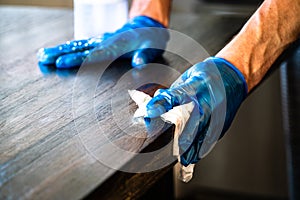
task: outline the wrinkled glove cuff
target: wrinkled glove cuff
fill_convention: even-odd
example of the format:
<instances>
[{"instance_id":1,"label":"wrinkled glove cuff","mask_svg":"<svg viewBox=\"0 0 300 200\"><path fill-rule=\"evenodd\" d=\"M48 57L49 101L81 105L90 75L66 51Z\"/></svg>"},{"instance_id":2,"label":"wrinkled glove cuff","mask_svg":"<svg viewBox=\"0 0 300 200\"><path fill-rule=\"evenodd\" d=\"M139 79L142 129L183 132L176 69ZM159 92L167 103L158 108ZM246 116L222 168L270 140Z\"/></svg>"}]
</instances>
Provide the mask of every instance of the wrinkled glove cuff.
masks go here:
<instances>
[{"instance_id":1,"label":"wrinkled glove cuff","mask_svg":"<svg viewBox=\"0 0 300 200\"><path fill-rule=\"evenodd\" d=\"M225 59L223 58L215 57L211 57L211 59L212 59L216 62L223 62L234 71L235 71L238 76L239 76L243 83L244 89L244 98L246 98L248 92L248 88L244 75L231 63Z\"/></svg>"},{"instance_id":2,"label":"wrinkled glove cuff","mask_svg":"<svg viewBox=\"0 0 300 200\"><path fill-rule=\"evenodd\" d=\"M157 21L152 18L151 18L147 16L137 16L135 17L131 19L130 19L128 23L133 25L136 24L139 26L146 27L151 27L166 28L164 25Z\"/></svg>"},{"instance_id":3,"label":"wrinkled glove cuff","mask_svg":"<svg viewBox=\"0 0 300 200\"><path fill-rule=\"evenodd\" d=\"M233 64L226 60L222 58L215 57L211 57L207 59L204 61L209 62L213 62L218 69L220 73L222 80L224 84L226 95L226 115L224 124L222 132L220 136L221 139L223 136L230 126L237 111L244 99L246 98L248 89L247 86L244 76L242 74Z\"/></svg>"}]
</instances>

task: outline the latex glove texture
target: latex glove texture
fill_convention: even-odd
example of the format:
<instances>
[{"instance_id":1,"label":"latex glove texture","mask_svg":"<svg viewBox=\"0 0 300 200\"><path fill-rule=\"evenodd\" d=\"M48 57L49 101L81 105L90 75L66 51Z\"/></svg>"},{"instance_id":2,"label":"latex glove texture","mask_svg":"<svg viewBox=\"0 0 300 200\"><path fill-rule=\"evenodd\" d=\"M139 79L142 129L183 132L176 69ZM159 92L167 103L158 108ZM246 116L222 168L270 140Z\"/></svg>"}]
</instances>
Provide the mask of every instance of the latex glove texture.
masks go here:
<instances>
[{"instance_id":1,"label":"latex glove texture","mask_svg":"<svg viewBox=\"0 0 300 200\"><path fill-rule=\"evenodd\" d=\"M195 65L190 68L185 72L173 83L169 89L162 89L157 91L152 100L146 105L147 113L147 117L154 118L159 116L176 106L185 104L191 102L195 103L195 108L192 112L190 117L179 139L180 155L180 163L186 166L197 162L209 152L219 138L220 139L231 124L236 113L240 105L247 95L247 86L243 76L236 67L224 59L211 57L202 62ZM214 113L214 119L212 117Z\"/></svg>"},{"instance_id":2,"label":"latex glove texture","mask_svg":"<svg viewBox=\"0 0 300 200\"><path fill-rule=\"evenodd\" d=\"M81 40L69 41L63 44L53 47L40 49L37 54L40 63L46 65L56 65L57 68L68 68L79 67L88 56L89 61L99 62L111 59L116 59L120 55L125 54L125 58L132 58L132 66L138 68L149 62L153 61L156 57L162 54L168 40L169 36L167 31L162 24L146 16L139 16L132 19L121 28L113 33L106 33L99 37ZM132 48L136 51L128 53ZM157 48L150 48L154 46Z\"/></svg>"}]
</instances>

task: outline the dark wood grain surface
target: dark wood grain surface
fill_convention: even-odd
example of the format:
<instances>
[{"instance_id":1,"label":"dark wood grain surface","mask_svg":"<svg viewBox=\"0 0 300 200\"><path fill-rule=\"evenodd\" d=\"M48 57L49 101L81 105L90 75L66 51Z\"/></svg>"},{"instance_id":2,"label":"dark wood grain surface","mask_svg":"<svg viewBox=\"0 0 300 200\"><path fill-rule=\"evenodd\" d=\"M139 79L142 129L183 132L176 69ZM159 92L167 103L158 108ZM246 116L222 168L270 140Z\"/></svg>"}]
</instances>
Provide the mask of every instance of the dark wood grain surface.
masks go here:
<instances>
[{"instance_id":1,"label":"dark wood grain surface","mask_svg":"<svg viewBox=\"0 0 300 200\"><path fill-rule=\"evenodd\" d=\"M126 84L121 87L115 87L122 76L131 71L130 62L119 60L109 66L101 78L96 75L100 66L91 66L88 72L73 70L59 70L49 67L39 66L36 57L36 53L39 48L54 45L72 39L73 31L72 21L73 17L71 10L28 7L10 7L0 6L0 58L1 62L0 89L1 102L0 107L0 199L79 199L85 197L93 191L104 198L136 198L140 196L164 174L172 165L174 160L171 149L172 127L164 124L162 128L159 121L149 129L144 126L136 126L129 117L128 113L132 115L137 106L126 95L128 88ZM228 42L246 20L246 16L239 16L221 15L207 12L203 14L189 14L173 13L172 18L172 28L187 34L199 42L212 55ZM172 67L180 72L184 71L190 64L177 56L167 53L158 62ZM156 154L149 154L147 165L140 166L140 161L134 153L145 152L151 152L161 148L162 144L169 147ZM117 171L122 170L134 172L142 171L147 167L167 160L168 165L157 171L146 173L128 173ZM132 153L120 157L116 157L115 149L111 149L111 144ZM141 89L151 93L156 89L157 85L146 85ZM176 77L166 77L166 86L173 81ZM100 161L98 155L105 159L105 163ZM116 163L115 167L110 167L109 162ZM90 83L96 83L95 87L91 87Z\"/></svg>"}]
</instances>

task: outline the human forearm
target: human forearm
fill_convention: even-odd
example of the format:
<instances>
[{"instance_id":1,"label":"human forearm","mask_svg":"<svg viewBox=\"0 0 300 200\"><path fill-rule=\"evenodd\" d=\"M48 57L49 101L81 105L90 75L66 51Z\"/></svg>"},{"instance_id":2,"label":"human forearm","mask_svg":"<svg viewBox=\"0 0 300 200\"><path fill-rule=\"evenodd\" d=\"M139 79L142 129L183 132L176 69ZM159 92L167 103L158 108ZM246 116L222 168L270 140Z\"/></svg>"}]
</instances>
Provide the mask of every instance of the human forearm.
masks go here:
<instances>
[{"instance_id":1,"label":"human forearm","mask_svg":"<svg viewBox=\"0 0 300 200\"><path fill-rule=\"evenodd\" d=\"M241 71L245 78L248 86L249 91L259 83L274 62L287 46L298 38L300 34L300 0L266 0L261 6L253 15L245 25L237 36L218 53L216 57L224 58L236 66Z\"/></svg>"},{"instance_id":2,"label":"human forearm","mask_svg":"<svg viewBox=\"0 0 300 200\"><path fill-rule=\"evenodd\" d=\"M130 15L130 18L141 15L150 17L161 23L166 27L168 27L169 23L170 9L172 0L133 0L129 15Z\"/></svg>"}]
</instances>

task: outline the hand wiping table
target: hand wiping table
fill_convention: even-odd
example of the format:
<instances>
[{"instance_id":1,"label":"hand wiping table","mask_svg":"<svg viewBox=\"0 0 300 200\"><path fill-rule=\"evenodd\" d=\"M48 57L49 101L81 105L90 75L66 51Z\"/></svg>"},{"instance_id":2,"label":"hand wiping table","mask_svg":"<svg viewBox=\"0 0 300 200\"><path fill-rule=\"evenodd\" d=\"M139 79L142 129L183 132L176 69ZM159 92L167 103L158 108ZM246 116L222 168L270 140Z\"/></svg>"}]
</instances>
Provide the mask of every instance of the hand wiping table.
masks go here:
<instances>
[{"instance_id":1,"label":"hand wiping table","mask_svg":"<svg viewBox=\"0 0 300 200\"><path fill-rule=\"evenodd\" d=\"M179 164L180 162L180 156L179 137L180 137L187 122L194 107L194 104L195 103L191 102L186 104L174 107L174 108L160 116L165 122L171 123L175 125L174 137L173 146L173 155L177 157ZM138 109L135 112L133 118L136 119L143 119L146 115L146 106L148 103L152 98L151 96L140 91L134 90L128 90L128 92L133 101L138 105ZM185 166L180 164L179 172L179 176L178 178L184 182L189 182L192 178L195 164L191 164L185 167ZM141 122L144 120L140 120Z\"/></svg>"}]
</instances>

